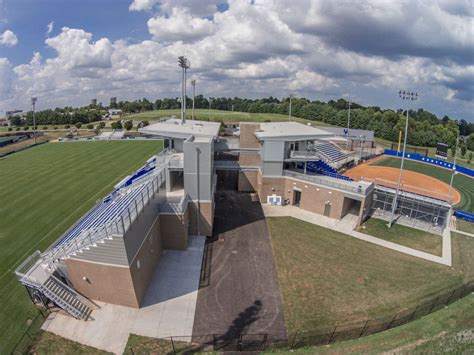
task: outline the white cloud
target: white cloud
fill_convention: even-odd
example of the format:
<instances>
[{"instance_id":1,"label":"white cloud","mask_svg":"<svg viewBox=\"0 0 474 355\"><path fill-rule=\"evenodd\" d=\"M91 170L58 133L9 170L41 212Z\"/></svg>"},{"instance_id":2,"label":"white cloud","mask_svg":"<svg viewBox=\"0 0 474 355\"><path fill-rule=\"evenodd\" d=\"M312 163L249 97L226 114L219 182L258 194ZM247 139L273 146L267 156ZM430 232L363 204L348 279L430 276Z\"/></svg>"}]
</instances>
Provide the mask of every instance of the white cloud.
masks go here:
<instances>
[{"instance_id":1,"label":"white cloud","mask_svg":"<svg viewBox=\"0 0 474 355\"><path fill-rule=\"evenodd\" d=\"M12 66L10 62L9 62L7 58L0 58L0 79L1 77L0 84L0 101L7 98L11 93L12 87L12 83L14 74L12 70Z\"/></svg>"},{"instance_id":2,"label":"white cloud","mask_svg":"<svg viewBox=\"0 0 474 355\"><path fill-rule=\"evenodd\" d=\"M179 41L190 42L209 36L214 33L215 27L212 21L204 18L194 18L187 10L180 8L174 8L168 17L162 16L149 19L148 24L148 29L154 40L161 42L168 42Z\"/></svg>"},{"instance_id":3,"label":"white cloud","mask_svg":"<svg viewBox=\"0 0 474 355\"><path fill-rule=\"evenodd\" d=\"M4 34L0 34L0 45L1 45L10 46L8 47L14 46L18 43L18 39L14 32L11 31L11 30L7 30L2 33Z\"/></svg>"},{"instance_id":4,"label":"white cloud","mask_svg":"<svg viewBox=\"0 0 474 355\"><path fill-rule=\"evenodd\" d=\"M46 34L47 35L51 34L54 28L54 21L52 21L47 25L47 29Z\"/></svg>"},{"instance_id":5,"label":"white cloud","mask_svg":"<svg viewBox=\"0 0 474 355\"><path fill-rule=\"evenodd\" d=\"M129 11L148 11L152 9L158 2L158 0L134 0L129 7Z\"/></svg>"},{"instance_id":6,"label":"white cloud","mask_svg":"<svg viewBox=\"0 0 474 355\"><path fill-rule=\"evenodd\" d=\"M11 64L1 64L0 75L9 78L7 85L2 82L0 104L24 102L33 94L42 97L45 106L85 104L94 96L106 102L111 95L126 99L179 95L181 78L176 57L186 55L192 62L190 75L198 81L198 93L211 96L238 95L247 97L286 96L291 92L301 96L320 99L337 98L344 94L361 99L361 103L376 105L398 105L394 92L400 88L418 90L423 96L423 106L447 112L463 112L467 119L473 110L474 69L467 54L473 47L465 27L466 19L472 21L464 0L457 7L451 2L416 2L408 12L406 2L373 1L359 2L327 2L312 0L230 0L227 11L217 12L218 0L165 0L161 1L133 1L133 11L146 10L159 11L147 21L151 39L132 44L124 40L112 41L106 38L95 40L92 34L80 29L63 28L57 36L46 39L46 44L56 51L56 56L43 60L38 52L30 62L11 68ZM420 39L411 33L410 23L415 27ZM454 17L460 21L458 25L452 23ZM377 41L376 35L380 35L384 43ZM366 38L360 38L361 32L366 31Z\"/></svg>"}]
</instances>

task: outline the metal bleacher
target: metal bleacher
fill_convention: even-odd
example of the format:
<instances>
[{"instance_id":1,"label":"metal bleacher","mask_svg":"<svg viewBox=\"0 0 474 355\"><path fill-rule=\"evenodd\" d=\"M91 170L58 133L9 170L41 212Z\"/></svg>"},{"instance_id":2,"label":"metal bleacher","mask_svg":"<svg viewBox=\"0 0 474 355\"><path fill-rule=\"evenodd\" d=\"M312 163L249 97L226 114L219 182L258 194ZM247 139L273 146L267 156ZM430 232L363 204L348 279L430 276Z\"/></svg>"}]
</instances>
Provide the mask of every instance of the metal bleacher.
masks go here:
<instances>
[{"instance_id":1,"label":"metal bleacher","mask_svg":"<svg viewBox=\"0 0 474 355\"><path fill-rule=\"evenodd\" d=\"M88 319L92 305L60 280L53 275L60 270L64 259L77 255L95 245L107 243L112 245L115 237L124 236L127 231L148 203L160 189L165 180L164 169L169 159L169 152L165 151L151 159L139 170L116 185L115 189L67 231L44 253L37 251L20 265L15 272L20 282L24 285L38 290L59 306L78 319Z\"/></svg>"},{"instance_id":2,"label":"metal bleacher","mask_svg":"<svg viewBox=\"0 0 474 355\"><path fill-rule=\"evenodd\" d=\"M315 141L313 146L313 150L317 151L323 157L324 157L327 162L331 162L331 163L339 161L343 159L347 158L347 155L342 152L336 145L329 142L317 141Z\"/></svg>"}]
</instances>

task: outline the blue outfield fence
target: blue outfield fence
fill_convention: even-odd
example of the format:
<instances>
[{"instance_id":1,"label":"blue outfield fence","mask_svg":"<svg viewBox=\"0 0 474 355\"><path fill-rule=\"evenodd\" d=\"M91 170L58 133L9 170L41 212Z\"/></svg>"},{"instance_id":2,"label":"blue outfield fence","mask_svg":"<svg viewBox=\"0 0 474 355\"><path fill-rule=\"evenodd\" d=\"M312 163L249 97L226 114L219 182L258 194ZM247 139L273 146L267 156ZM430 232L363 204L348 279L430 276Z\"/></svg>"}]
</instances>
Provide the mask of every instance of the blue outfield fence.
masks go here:
<instances>
[{"instance_id":1,"label":"blue outfield fence","mask_svg":"<svg viewBox=\"0 0 474 355\"><path fill-rule=\"evenodd\" d=\"M443 160L440 160L413 153L409 153L405 152L405 158L426 163L430 164L449 169L453 169L454 165L453 163L450 163ZM455 168L456 171L464 174L470 177L474 177L474 170L464 167L465 166L456 165ZM401 157L403 153L393 150L385 149L384 154L390 156Z\"/></svg>"},{"instance_id":2,"label":"blue outfield fence","mask_svg":"<svg viewBox=\"0 0 474 355\"><path fill-rule=\"evenodd\" d=\"M474 223L474 214L467 212L458 210L454 212L454 216L459 219L462 219L466 221Z\"/></svg>"}]
</instances>

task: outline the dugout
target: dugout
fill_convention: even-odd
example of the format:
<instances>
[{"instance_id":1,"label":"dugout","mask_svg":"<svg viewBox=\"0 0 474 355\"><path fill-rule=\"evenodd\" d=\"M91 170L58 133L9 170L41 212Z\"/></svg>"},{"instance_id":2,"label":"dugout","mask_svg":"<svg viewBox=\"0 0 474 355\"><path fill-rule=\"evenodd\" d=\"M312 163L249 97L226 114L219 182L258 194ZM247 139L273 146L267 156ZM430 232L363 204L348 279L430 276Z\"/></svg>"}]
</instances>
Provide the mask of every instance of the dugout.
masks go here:
<instances>
[{"instance_id":1,"label":"dugout","mask_svg":"<svg viewBox=\"0 0 474 355\"><path fill-rule=\"evenodd\" d=\"M451 206L448 202L438 199L409 192L405 191L400 191L395 212L396 218L403 221L403 224L409 225L414 227L419 226L426 226L440 232L448 223ZM383 186L376 185L374 191L371 210L373 215L389 218L391 214L393 201L397 190Z\"/></svg>"}]
</instances>

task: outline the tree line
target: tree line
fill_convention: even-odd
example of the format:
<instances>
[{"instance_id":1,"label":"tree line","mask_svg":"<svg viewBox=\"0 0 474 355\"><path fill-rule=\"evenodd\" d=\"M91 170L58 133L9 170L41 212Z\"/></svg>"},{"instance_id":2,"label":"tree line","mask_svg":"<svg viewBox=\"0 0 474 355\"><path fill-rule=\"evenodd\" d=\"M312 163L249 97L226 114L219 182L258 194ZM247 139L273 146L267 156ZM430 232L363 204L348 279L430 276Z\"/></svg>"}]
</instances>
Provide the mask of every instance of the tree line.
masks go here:
<instances>
[{"instance_id":1,"label":"tree line","mask_svg":"<svg viewBox=\"0 0 474 355\"><path fill-rule=\"evenodd\" d=\"M419 146L434 146L441 141L454 148L457 135L468 138L461 140L461 148L464 144L470 151L474 146L474 123L470 123L463 119L455 120L447 116L440 118L430 112L421 108L416 110L409 110L409 127L408 144ZM350 127L360 129L374 130L376 136L392 141L397 141L400 131L404 132L406 111L400 110L383 109L377 106L365 106L355 103L351 103L350 110ZM290 98L279 99L272 97L257 99L218 97L208 99L199 94L195 99L195 107L202 109L211 107L219 110L261 113L288 114ZM327 102L302 98L292 98L292 116L343 127L347 126L349 103L346 99L331 100ZM37 125L53 124L73 124L80 123L85 124L100 120L106 112L106 108L100 104L76 108L70 107L52 109L36 112ZM146 111L164 109L180 109L180 102L178 98L159 98L153 102L145 98L139 100L129 101L121 101L111 104L109 108L121 109L125 113L136 113ZM32 125L32 113L28 111L25 122L18 117L12 117L10 122L14 125ZM191 107L193 101L187 97L187 107Z\"/></svg>"}]
</instances>

